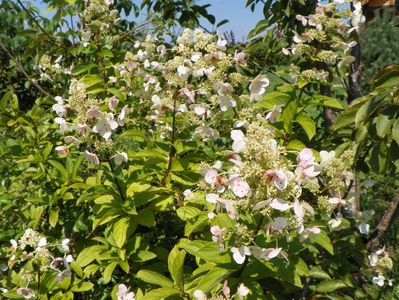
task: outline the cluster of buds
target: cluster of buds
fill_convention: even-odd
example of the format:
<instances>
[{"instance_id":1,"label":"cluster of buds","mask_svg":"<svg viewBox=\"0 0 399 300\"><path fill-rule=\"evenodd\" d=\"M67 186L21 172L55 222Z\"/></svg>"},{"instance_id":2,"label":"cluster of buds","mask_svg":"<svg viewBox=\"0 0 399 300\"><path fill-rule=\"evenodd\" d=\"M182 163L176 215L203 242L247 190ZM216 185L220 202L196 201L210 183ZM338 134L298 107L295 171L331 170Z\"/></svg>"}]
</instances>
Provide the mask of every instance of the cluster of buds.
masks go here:
<instances>
[{"instance_id":1,"label":"cluster of buds","mask_svg":"<svg viewBox=\"0 0 399 300\"><path fill-rule=\"evenodd\" d=\"M352 37L352 32L356 31L361 23L365 21L362 11L362 6L360 1L354 1L355 8L351 13L350 9L345 9L338 7L346 1L333 1L335 2L324 4L319 3L314 14L307 16L297 15L296 18L305 28L304 32L300 34L296 32L291 47L283 49L283 53L298 59L300 62L304 62L303 67L297 63L291 67L291 77L298 81L327 83L333 72L337 69L345 75L348 70L348 65L354 61L354 57L351 54L351 50L357 43ZM352 22L345 22L349 17Z\"/></svg>"}]
</instances>

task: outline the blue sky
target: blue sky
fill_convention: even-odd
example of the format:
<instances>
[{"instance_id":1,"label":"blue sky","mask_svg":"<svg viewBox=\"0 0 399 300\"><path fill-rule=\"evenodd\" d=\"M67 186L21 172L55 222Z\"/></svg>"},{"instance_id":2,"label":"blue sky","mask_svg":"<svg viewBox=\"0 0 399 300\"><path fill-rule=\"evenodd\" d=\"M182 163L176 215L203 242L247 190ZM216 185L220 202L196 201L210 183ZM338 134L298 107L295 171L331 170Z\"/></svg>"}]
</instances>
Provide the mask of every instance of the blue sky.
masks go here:
<instances>
[{"instance_id":1,"label":"blue sky","mask_svg":"<svg viewBox=\"0 0 399 300\"><path fill-rule=\"evenodd\" d=\"M215 16L217 21L220 21L227 18L230 22L219 28L219 32L222 33L226 31L233 31L237 41L243 41L249 32L263 17L261 6L253 12L248 8L245 8L245 4L246 0L200 0L198 4L212 4L208 9L208 11ZM47 6L39 0L32 0L32 3L37 6L43 11ZM210 23L204 20L203 24L207 29L212 29ZM140 1L135 0L136 3Z\"/></svg>"},{"instance_id":2,"label":"blue sky","mask_svg":"<svg viewBox=\"0 0 399 300\"><path fill-rule=\"evenodd\" d=\"M215 16L218 21L220 21L227 18L230 22L222 26L219 31L221 32L228 31L232 30L236 36L237 41L242 41L246 37L249 32L257 23L259 21L263 19L263 15L262 10L263 6L261 4L253 13L249 8L245 8L246 0L201 0L200 3L205 4L209 3L212 6L207 10Z\"/></svg>"}]
</instances>

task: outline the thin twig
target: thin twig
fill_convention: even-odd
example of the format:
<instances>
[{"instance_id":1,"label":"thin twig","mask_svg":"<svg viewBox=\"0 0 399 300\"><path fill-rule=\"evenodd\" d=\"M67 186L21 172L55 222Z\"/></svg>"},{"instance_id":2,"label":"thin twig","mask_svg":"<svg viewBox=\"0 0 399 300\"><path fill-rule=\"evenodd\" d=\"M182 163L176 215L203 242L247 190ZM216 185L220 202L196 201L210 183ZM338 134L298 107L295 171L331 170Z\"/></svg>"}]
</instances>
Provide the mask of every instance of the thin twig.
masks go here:
<instances>
[{"instance_id":1,"label":"thin twig","mask_svg":"<svg viewBox=\"0 0 399 300\"><path fill-rule=\"evenodd\" d=\"M14 60L17 65L19 69L29 81L31 81L35 87L47 96L53 98L53 97L50 93L45 90L38 84L36 80L31 78L27 72L25 70L21 64L11 53L4 45L0 40L0 46L7 55L13 60Z\"/></svg>"},{"instance_id":2,"label":"thin twig","mask_svg":"<svg viewBox=\"0 0 399 300\"><path fill-rule=\"evenodd\" d=\"M41 32L47 36L50 40L54 40L54 37L47 32L40 24L27 8L26 8L22 2L23 1L17 0L18 3L21 7L28 15L31 20L37 25ZM65 46L61 44L59 45L64 48L65 48Z\"/></svg>"},{"instance_id":3,"label":"thin twig","mask_svg":"<svg viewBox=\"0 0 399 300\"><path fill-rule=\"evenodd\" d=\"M121 40L122 40L127 37L131 34L135 32L137 30L149 24L154 20L150 19L145 22L136 26L132 29L127 32L123 35L115 39L115 42L117 42Z\"/></svg>"}]
</instances>

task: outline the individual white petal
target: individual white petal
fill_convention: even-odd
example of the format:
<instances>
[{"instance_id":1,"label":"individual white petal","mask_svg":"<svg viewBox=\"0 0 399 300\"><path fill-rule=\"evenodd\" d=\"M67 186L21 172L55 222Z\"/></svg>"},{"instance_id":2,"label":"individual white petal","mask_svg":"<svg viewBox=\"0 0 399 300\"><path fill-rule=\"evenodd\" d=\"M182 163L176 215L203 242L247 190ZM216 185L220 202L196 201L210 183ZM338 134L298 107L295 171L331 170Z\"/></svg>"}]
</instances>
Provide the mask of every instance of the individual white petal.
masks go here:
<instances>
[{"instance_id":1,"label":"individual white petal","mask_svg":"<svg viewBox=\"0 0 399 300\"><path fill-rule=\"evenodd\" d=\"M268 205L274 209L281 211L285 211L289 209L290 208L290 204L286 201L284 199L278 198L276 198L272 200L272 202Z\"/></svg>"}]
</instances>

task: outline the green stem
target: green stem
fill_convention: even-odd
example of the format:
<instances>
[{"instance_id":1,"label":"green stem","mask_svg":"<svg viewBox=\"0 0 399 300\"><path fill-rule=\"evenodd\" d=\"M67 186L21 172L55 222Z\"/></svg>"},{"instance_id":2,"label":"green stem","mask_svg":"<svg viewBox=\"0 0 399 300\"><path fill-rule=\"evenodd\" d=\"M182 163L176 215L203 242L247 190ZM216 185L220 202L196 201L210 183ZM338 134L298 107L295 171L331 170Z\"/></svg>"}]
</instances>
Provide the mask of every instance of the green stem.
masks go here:
<instances>
[{"instance_id":1,"label":"green stem","mask_svg":"<svg viewBox=\"0 0 399 300\"><path fill-rule=\"evenodd\" d=\"M177 90L173 98L174 102L173 104L172 123L171 143L169 152L169 156L167 169L161 181L161 186L165 186L166 185L166 181L168 177L172 167L174 157L176 153L176 149L174 145L176 138L176 125L177 101L178 89L179 91L178 87Z\"/></svg>"},{"instance_id":2,"label":"green stem","mask_svg":"<svg viewBox=\"0 0 399 300\"><path fill-rule=\"evenodd\" d=\"M119 192L123 202L124 201L126 200L126 196L125 198L122 187L115 173L114 169L110 160L108 162L109 165L114 179Z\"/></svg>"}]
</instances>

